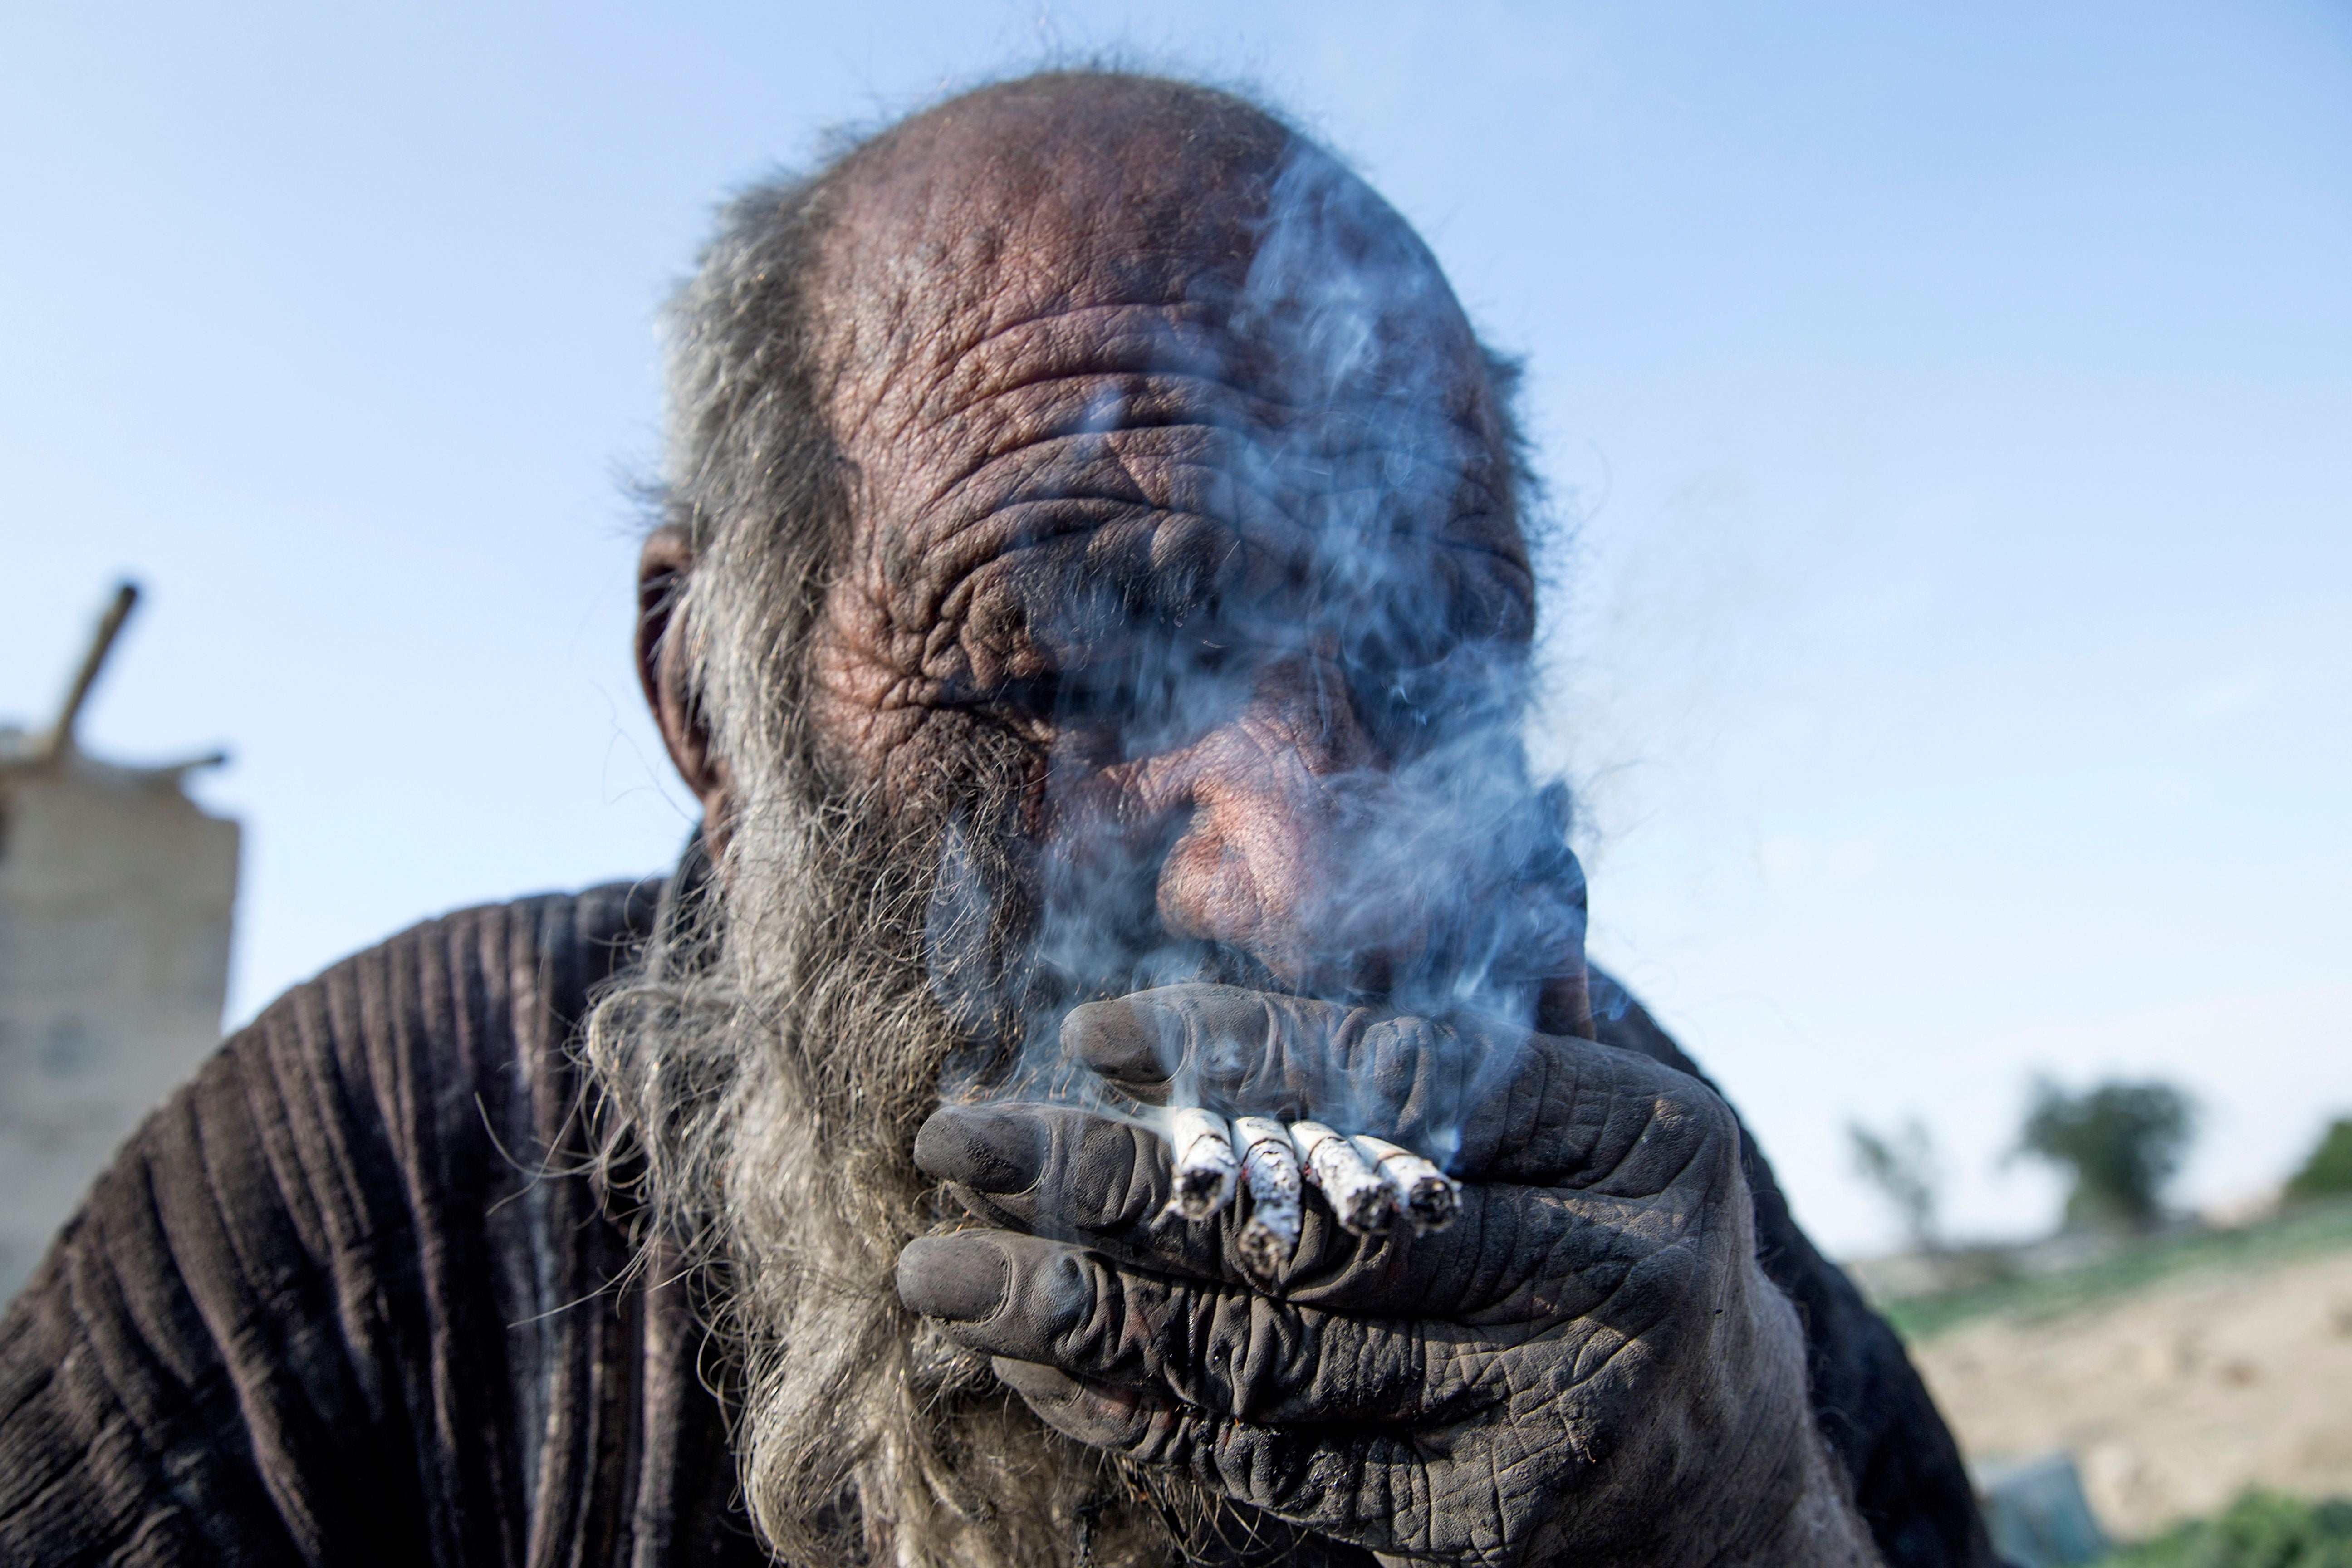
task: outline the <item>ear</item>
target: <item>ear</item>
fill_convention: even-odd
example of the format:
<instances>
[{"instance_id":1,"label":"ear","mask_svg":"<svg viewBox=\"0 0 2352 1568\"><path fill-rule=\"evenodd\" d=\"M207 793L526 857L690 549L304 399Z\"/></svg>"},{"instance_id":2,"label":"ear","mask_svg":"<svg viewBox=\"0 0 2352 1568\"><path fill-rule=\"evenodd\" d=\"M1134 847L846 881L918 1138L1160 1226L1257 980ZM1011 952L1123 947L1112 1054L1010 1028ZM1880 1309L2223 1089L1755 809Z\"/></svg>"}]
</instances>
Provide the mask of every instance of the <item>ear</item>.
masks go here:
<instances>
[{"instance_id":1,"label":"ear","mask_svg":"<svg viewBox=\"0 0 2352 1568\"><path fill-rule=\"evenodd\" d=\"M681 595L695 558L684 530L666 524L648 536L640 557L635 654L640 685L677 771L702 805L706 847L714 858L720 852L731 806L730 780L723 760L717 752L689 682L687 652L690 643Z\"/></svg>"}]
</instances>

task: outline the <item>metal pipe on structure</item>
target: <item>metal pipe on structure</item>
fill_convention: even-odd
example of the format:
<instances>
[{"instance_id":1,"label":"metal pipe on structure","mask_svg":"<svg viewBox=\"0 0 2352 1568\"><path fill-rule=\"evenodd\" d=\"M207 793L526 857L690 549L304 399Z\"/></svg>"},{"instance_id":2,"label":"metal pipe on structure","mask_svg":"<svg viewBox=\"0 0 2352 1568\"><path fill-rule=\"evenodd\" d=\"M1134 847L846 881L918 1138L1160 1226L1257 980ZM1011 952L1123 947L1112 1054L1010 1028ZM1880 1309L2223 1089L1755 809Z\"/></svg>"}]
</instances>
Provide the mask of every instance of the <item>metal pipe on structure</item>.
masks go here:
<instances>
[{"instance_id":1,"label":"metal pipe on structure","mask_svg":"<svg viewBox=\"0 0 2352 1568\"><path fill-rule=\"evenodd\" d=\"M35 758L36 765L52 765L72 750L75 726L98 677L127 618L137 604L140 590L134 582L125 580L118 585L114 597L100 621L88 651L79 668L58 717L47 732Z\"/></svg>"}]
</instances>

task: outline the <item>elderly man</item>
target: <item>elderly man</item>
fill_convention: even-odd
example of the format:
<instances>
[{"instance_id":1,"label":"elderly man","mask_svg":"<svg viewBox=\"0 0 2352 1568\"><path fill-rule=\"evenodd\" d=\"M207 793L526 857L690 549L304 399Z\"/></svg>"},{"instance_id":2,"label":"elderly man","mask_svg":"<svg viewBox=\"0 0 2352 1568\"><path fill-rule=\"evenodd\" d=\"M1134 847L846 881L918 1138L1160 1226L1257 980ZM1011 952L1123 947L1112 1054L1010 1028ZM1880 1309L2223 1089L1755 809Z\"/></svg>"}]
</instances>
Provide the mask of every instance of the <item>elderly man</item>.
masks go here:
<instances>
[{"instance_id":1,"label":"elderly man","mask_svg":"<svg viewBox=\"0 0 2352 1568\"><path fill-rule=\"evenodd\" d=\"M61 1237L0 1340L0 1534L13 1562L532 1563L1978 1564L1990 1562L1953 1447L1893 1338L1797 1232L1758 1152L1686 1058L1581 956L1584 901L1557 793L1529 782L1518 741L1536 605L1508 370L1479 346L1425 248L1370 191L1261 110L1165 80L1079 73L1020 79L946 103L734 205L676 308L668 513L645 546L638 651L647 696L705 824L675 878L466 912L415 929L281 998L140 1132Z\"/></svg>"}]
</instances>

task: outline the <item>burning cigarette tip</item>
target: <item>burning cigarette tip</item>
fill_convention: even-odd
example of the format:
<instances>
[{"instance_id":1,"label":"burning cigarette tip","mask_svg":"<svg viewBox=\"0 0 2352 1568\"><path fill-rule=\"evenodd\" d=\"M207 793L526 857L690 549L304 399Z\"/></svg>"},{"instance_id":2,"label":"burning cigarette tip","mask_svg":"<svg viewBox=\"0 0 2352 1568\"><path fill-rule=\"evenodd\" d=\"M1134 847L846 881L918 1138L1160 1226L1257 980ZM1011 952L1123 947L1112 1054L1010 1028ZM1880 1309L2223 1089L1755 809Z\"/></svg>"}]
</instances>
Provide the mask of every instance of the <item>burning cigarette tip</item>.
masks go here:
<instances>
[{"instance_id":1,"label":"burning cigarette tip","mask_svg":"<svg viewBox=\"0 0 2352 1568\"><path fill-rule=\"evenodd\" d=\"M1398 1209L1417 1234L1441 1229L1454 1222L1461 1206L1461 1184L1426 1159L1395 1144L1366 1134L1352 1140L1360 1152L1372 1162L1392 1194Z\"/></svg>"},{"instance_id":2,"label":"burning cigarette tip","mask_svg":"<svg viewBox=\"0 0 2352 1568\"><path fill-rule=\"evenodd\" d=\"M1205 1219L1224 1208L1233 1200L1238 1181L1239 1165L1225 1122L1213 1113L1192 1107L1175 1110L1167 1133L1172 1154L1173 1189L1166 1210L1192 1221Z\"/></svg>"},{"instance_id":3,"label":"burning cigarette tip","mask_svg":"<svg viewBox=\"0 0 2352 1568\"><path fill-rule=\"evenodd\" d=\"M1321 1190L1336 1218L1350 1233L1368 1236L1388 1228L1392 1214L1392 1192L1374 1162L1366 1158L1348 1138L1328 1126L1314 1121L1299 1121L1289 1129L1296 1151L1308 1179Z\"/></svg>"},{"instance_id":4,"label":"burning cigarette tip","mask_svg":"<svg viewBox=\"0 0 2352 1568\"><path fill-rule=\"evenodd\" d=\"M1455 1219L1461 1205L1461 1186L1431 1161L1402 1147L1370 1135L1347 1136L1324 1124L1306 1121L1286 1127L1274 1118L1239 1117L1229 1126L1219 1115L1193 1107L1172 1111L1165 1132L1172 1152L1173 1188L1165 1213L1196 1222L1213 1216L1245 1192L1250 1208L1236 1240L1245 1264L1261 1276L1274 1277L1293 1255L1303 1230L1303 1188L1310 1183L1321 1190L1339 1224L1352 1234L1370 1235L1385 1230L1400 1214L1417 1234L1441 1229Z\"/></svg>"},{"instance_id":5,"label":"burning cigarette tip","mask_svg":"<svg viewBox=\"0 0 2352 1568\"><path fill-rule=\"evenodd\" d=\"M1302 1227L1302 1175L1290 1134L1278 1121L1259 1117L1243 1117L1234 1122L1234 1136L1241 1147L1242 1180L1252 1209L1236 1242L1246 1264L1256 1273L1274 1277L1294 1253Z\"/></svg>"}]
</instances>

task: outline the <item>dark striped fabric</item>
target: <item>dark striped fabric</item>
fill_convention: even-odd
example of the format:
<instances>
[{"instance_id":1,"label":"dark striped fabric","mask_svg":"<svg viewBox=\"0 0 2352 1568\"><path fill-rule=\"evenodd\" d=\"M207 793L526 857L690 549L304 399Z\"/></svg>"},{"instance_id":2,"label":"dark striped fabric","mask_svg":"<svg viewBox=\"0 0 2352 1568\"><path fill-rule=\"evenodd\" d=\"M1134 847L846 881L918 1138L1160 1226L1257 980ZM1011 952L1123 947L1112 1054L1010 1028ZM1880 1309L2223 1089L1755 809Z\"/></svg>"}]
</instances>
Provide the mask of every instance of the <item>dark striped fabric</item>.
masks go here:
<instances>
[{"instance_id":1,"label":"dark striped fabric","mask_svg":"<svg viewBox=\"0 0 2352 1568\"><path fill-rule=\"evenodd\" d=\"M658 881L467 911L422 925L292 991L231 1041L127 1145L0 1325L0 1563L413 1564L422 1568L603 1568L763 1563L739 1507L719 1406L705 1383L720 1373L677 1282L630 1274L628 1240L581 1172L580 1081L564 1048L592 988L627 962L652 926ZM1799 1302L1812 1342L1816 1404L1885 1552L1895 1568L1976 1568L1991 1561L1950 1439L1893 1336L1798 1231L1762 1160L1750 1158L1765 1268ZM1641 1010L1604 984L1604 1038L1696 1071Z\"/></svg>"},{"instance_id":2,"label":"dark striped fabric","mask_svg":"<svg viewBox=\"0 0 2352 1568\"><path fill-rule=\"evenodd\" d=\"M717 1406L698 1373L704 1342L679 1288L620 1287L631 1252L579 1174L578 1079L562 1047L589 991L643 940L658 882L472 910L418 927L290 992L223 1048L128 1144L0 1326L0 1559L15 1563L547 1565L757 1563Z\"/></svg>"}]
</instances>

